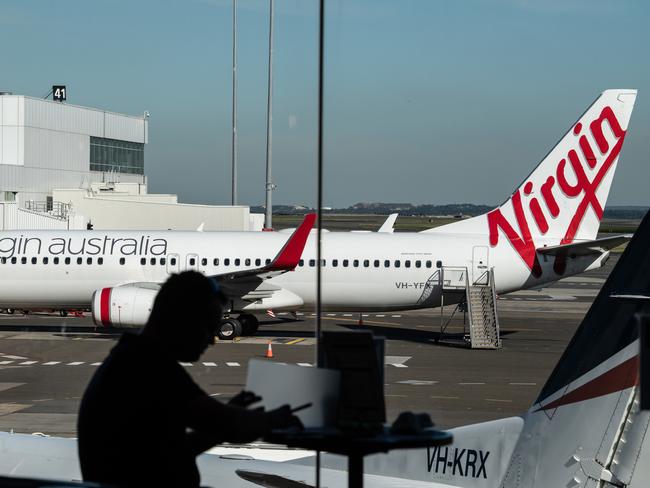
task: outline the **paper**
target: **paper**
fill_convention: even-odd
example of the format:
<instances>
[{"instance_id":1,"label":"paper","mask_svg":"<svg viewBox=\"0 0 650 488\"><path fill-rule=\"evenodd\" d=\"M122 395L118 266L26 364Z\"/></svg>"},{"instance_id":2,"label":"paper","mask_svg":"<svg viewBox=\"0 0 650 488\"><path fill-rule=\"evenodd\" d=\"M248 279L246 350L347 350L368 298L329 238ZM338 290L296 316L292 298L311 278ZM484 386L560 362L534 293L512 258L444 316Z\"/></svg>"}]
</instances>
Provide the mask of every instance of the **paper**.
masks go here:
<instances>
[{"instance_id":1,"label":"paper","mask_svg":"<svg viewBox=\"0 0 650 488\"><path fill-rule=\"evenodd\" d=\"M293 408L311 402L312 406L296 413L305 427L322 427L335 425L339 392L340 375L339 371L282 364L253 359L249 361L246 389L262 397L262 401L253 405L251 408L262 406L269 410L288 404Z\"/></svg>"}]
</instances>

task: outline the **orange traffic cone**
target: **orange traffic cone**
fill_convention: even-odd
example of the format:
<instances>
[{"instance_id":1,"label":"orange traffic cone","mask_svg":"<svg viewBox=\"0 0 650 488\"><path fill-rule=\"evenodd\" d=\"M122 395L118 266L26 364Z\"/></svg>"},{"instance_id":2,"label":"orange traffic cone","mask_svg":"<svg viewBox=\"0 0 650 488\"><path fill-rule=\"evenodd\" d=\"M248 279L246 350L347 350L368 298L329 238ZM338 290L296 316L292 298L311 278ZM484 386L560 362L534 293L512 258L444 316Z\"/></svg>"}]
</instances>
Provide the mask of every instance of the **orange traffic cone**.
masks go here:
<instances>
[{"instance_id":1,"label":"orange traffic cone","mask_svg":"<svg viewBox=\"0 0 650 488\"><path fill-rule=\"evenodd\" d=\"M362 326L364 325L363 322L363 317L362 313L359 313L359 315L358 326Z\"/></svg>"},{"instance_id":2,"label":"orange traffic cone","mask_svg":"<svg viewBox=\"0 0 650 488\"><path fill-rule=\"evenodd\" d=\"M270 340L268 343L268 346L266 354L266 358L269 359L273 358L272 343Z\"/></svg>"}]
</instances>

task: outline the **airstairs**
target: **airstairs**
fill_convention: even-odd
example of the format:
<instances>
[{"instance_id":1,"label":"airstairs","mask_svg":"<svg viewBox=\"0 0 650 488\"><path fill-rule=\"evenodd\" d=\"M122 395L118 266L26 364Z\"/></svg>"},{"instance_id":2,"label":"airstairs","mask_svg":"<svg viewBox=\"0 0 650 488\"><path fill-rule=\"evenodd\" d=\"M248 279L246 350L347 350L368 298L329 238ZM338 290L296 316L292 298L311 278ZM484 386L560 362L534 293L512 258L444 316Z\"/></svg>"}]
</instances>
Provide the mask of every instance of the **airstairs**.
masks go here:
<instances>
[{"instance_id":1,"label":"airstairs","mask_svg":"<svg viewBox=\"0 0 650 488\"><path fill-rule=\"evenodd\" d=\"M473 349L497 349L501 347L494 281L494 274L492 268L483 272L479 277L471 282L467 267L441 267L440 272L441 306L441 319L440 338L443 338L447 327L457 312L462 311L464 315L463 320L463 327L465 342ZM444 311L445 297L458 304L449 318L445 320Z\"/></svg>"}]
</instances>

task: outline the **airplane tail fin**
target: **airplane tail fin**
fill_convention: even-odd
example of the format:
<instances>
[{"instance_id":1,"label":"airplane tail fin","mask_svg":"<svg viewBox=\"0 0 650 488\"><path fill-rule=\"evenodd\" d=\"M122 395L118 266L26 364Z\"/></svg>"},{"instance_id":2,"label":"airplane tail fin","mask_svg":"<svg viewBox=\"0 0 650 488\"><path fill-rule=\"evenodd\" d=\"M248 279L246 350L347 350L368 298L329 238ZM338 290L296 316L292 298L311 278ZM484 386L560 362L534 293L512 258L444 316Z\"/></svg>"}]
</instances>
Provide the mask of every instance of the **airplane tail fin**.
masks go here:
<instances>
[{"instance_id":1,"label":"airplane tail fin","mask_svg":"<svg viewBox=\"0 0 650 488\"><path fill-rule=\"evenodd\" d=\"M650 476L650 465L639 461L650 457L650 443L644 441L650 422L650 412L639 410L638 380L639 376L639 333L636 314L650 312L650 211L646 216L585 317L534 404L524 416L524 426L502 483L503 487L546 486L611 486L600 483L607 482L614 486L641 486L641 480Z\"/></svg>"},{"instance_id":2,"label":"airplane tail fin","mask_svg":"<svg viewBox=\"0 0 650 488\"><path fill-rule=\"evenodd\" d=\"M547 245L571 243L575 240L593 240L597 234L636 97L636 90L626 89L605 90L571 127L554 147L502 205L486 214L423 232L451 232L485 234L489 232L491 245L496 246L501 236L513 243L518 240L524 245L543 241Z\"/></svg>"}]
</instances>

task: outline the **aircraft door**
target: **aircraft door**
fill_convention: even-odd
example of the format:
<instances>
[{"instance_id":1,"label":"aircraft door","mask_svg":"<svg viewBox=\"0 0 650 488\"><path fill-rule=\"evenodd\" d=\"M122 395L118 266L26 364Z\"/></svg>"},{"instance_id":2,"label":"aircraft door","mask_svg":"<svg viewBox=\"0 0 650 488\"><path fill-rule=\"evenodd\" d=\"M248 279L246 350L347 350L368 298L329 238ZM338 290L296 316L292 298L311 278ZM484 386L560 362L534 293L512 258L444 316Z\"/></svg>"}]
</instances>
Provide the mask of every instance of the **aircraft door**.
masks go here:
<instances>
[{"instance_id":1,"label":"aircraft door","mask_svg":"<svg viewBox=\"0 0 650 488\"><path fill-rule=\"evenodd\" d=\"M185 270L191 270L198 271L199 265L199 259L198 255L194 254L187 254L186 259Z\"/></svg>"},{"instance_id":2,"label":"aircraft door","mask_svg":"<svg viewBox=\"0 0 650 488\"><path fill-rule=\"evenodd\" d=\"M166 258L166 265L167 273L171 274L174 273L179 273L180 269L180 262L179 255L175 254L169 254Z\"/></svg>"},{"instance_id":3,"label":"aircraft door","mask_svg":"<svg viewBox=\"0 0 650 488\"><path fill-rule=\"evenodd\" d=\"M472 283L483 285L487 285L489 282L489 248L486 246L473 246L472 267Z\"/></svg>"}]
</instances>

